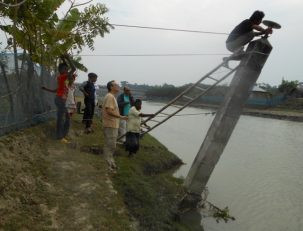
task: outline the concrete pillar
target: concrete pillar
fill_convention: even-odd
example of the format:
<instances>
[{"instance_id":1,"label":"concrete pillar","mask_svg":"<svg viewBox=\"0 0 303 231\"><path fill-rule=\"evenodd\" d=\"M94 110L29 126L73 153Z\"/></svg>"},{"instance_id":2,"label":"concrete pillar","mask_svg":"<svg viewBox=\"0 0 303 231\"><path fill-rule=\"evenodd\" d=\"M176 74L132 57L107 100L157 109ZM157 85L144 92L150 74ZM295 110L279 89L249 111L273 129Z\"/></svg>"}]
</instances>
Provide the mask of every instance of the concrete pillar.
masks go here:
<instances>
[{"instance_id":1,"label":"concrete pillar","mask_svg":"<svg viewBox=\"0 0 303 231\"><path fill-rule=\"evenodd\" d=\"M210 177L212 172L220 157L224 149L241 114L243 107L249 96L250 92L259 76L264 65L272 49L272 47L266 38L262 38L251 42L246 50L248 53L242 60L238 69L235 74L231 83L230 88L210 127L206 136L199 150L188 174L185 180L185 186L188 191L188 193L183 202L187 201L186 205L193 206L200 200L201 194L205 187Z\"/></svg>"}]
</instances>

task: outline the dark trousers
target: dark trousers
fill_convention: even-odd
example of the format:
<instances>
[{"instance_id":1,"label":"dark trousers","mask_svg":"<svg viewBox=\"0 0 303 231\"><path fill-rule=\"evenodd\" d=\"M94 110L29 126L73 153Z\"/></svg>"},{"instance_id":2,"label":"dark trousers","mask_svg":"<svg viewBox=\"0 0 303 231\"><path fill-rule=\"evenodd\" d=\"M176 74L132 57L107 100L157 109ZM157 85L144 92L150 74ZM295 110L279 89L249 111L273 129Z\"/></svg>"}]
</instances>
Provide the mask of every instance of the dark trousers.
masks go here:
<instances>
[{"instance_id":1,"label":"dark trousers","mask_svg":"<svg viewBox=\"0 0 303 231\"><path fill-rule=\"evenodd\" d=\"M254 37L254 32L249 32L240 36L236 39L230 42L227 42L226 45L227 49L232 52L234 53L238 51L242 51L243 50L245 45L251 41Z\"/></svg>"},{"instance_id":2,"label":"dark trousers","mask_svg":"<svg viewBox=\"0 0 303 231\"><path fill-rule=\"evenodd\" d=\"M125 150L129 152L129 155L133 155L132 154L137 152L139 149L139 144L140 146L139 142L140 134L138 133L131 132L127 132L126 135Z\"/></svg>"},{"instance_id":3,"label":"dark trousers","mask_svg":"<svg viewBox=\"0 0 303 231\"><path fill-rule=\"evenodd\" d=\"M70 126L70 117L67 110L66 105L66 100L65 100L60 97L56 96L55 100L55 104L57 108L57 118L56 131L56 135L57 139L61 139L65 137L68 134Z\"/></svg>"},{"instance_id":4,"label":"dark trousers","mask_svg":"<svg viewBox=\"0 0 303 231\"><path fill-rule=\"evenodd\" d=\"M85 123L86 127L86 128L90 128L92 123L94 113L95 105L95 101L96 100L92 99L85 98L84 100L85 106L83 118L83 122Z\"/></svg>"}]
</instances>

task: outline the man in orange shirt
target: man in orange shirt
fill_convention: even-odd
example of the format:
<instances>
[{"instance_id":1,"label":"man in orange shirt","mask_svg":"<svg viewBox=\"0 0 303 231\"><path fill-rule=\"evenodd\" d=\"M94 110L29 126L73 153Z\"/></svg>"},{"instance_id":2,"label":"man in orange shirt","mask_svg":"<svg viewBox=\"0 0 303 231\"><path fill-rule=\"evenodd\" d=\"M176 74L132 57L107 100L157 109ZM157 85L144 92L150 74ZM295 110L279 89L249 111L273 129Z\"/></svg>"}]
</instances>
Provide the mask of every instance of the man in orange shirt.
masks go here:
<instances>
[{"instance_id":1,"label":"man in orange shirt","mask_svg":"<svg viewBox=\"0 0 303 231\"><path fill-rule=\"evenodd\" d=\"M102 111L103 132L104 136L104 145L103 149L104 155L109 166L110 170L116 169L116 165L114 161L113 156L116 146L116 141L118 136L118 132L120 119L127 120L126 116L120 116L118 105L115 96L119 91L119 86L114 80L107 83L108 92L103 100Z\"/></svg>"},{"instance_id":2,"label":"man in orange shirt","mask_svg":"<svg viewBox=\"0 0 303 231\"><path fill-rule=\"evenodd\" d=\"M70 125L70 117L66 107L66 101L68 93L68 83L73 81L73 75L76 69L74 65L71 61L69 57L70 56L65 55L61 57L64 63L60 63L58 67L59 75L57 78L57 88L56 92L55 103L57 107L57 114L56 135L57 139L61 140L64 143L68 143L68 139L67 141L66 136L68 134ZM65 60L67 60L71 69L72 70L68 71L68 66Z\"/></svg>"}]
</instances>

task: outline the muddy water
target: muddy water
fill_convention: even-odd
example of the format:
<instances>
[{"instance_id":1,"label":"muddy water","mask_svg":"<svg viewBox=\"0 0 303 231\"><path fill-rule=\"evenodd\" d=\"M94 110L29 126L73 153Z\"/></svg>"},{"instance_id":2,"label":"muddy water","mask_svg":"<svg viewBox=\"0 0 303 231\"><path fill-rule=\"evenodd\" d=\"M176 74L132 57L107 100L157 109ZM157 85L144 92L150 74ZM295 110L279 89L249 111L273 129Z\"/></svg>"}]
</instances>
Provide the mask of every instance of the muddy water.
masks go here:
<instances>
[{"instance_id":1,"label":"muddy water","mask_svg":"<svg viewBox=\"0 0 303 231\"><path fill-rule=\"evenodd\" d=\"M210 179L208 186L210 192L208 200L221 207L229 206L232 215L236 217L236 221L227 223L217 223L212 219L203 219L202 223L206 231L277 231L303 231L303 123L294 122L247 116L242 115ZM176 172L176 176L185 177L214 117L210 115L193 115L191 116L175 117L156 129L151 133L170 150L180 157L187 164L183 166ZM142 112L154 112L163 105L156 103L144 102ZM189 108L180 113L192 114L210 111L193 108Z\"/></svg>"}]
</instances>

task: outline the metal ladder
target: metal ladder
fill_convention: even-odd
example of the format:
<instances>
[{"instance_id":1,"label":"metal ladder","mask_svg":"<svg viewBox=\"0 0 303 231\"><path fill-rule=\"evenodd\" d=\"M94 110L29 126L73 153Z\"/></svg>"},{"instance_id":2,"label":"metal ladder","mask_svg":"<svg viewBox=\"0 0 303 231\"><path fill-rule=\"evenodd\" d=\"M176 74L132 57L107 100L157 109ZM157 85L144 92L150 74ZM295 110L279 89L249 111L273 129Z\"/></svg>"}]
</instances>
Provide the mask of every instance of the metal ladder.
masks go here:
<instances>
[{"instance_id":1,"label":"metal ladder","mask_svg":"<svg viewBox=\"0 0 303 231\"><path fill-rule=\"evenodd\" d=\"M155 113L154 112L155 117L150 117L143 121L142 121L141 125L145 125L146 127L141 132L141 136L142 135L149 132L165 122L169 119L174 116L192 103L199 98L204 95L237 70L238 66L234 68L227 68L230 70L226 74L219 78L215 78L211 75L213 74L223 67L225 68L226 61L223 62L206 74L195 83L190 86L186 89L180 94ZM207 88L203 88L199 85L207 79L215 82ZM118 137L118 140L122 138L125 135ZM147 127L147 122L151 125ZM193 92L195 94L189 94Z\"/></svg>"}]
</instances>

